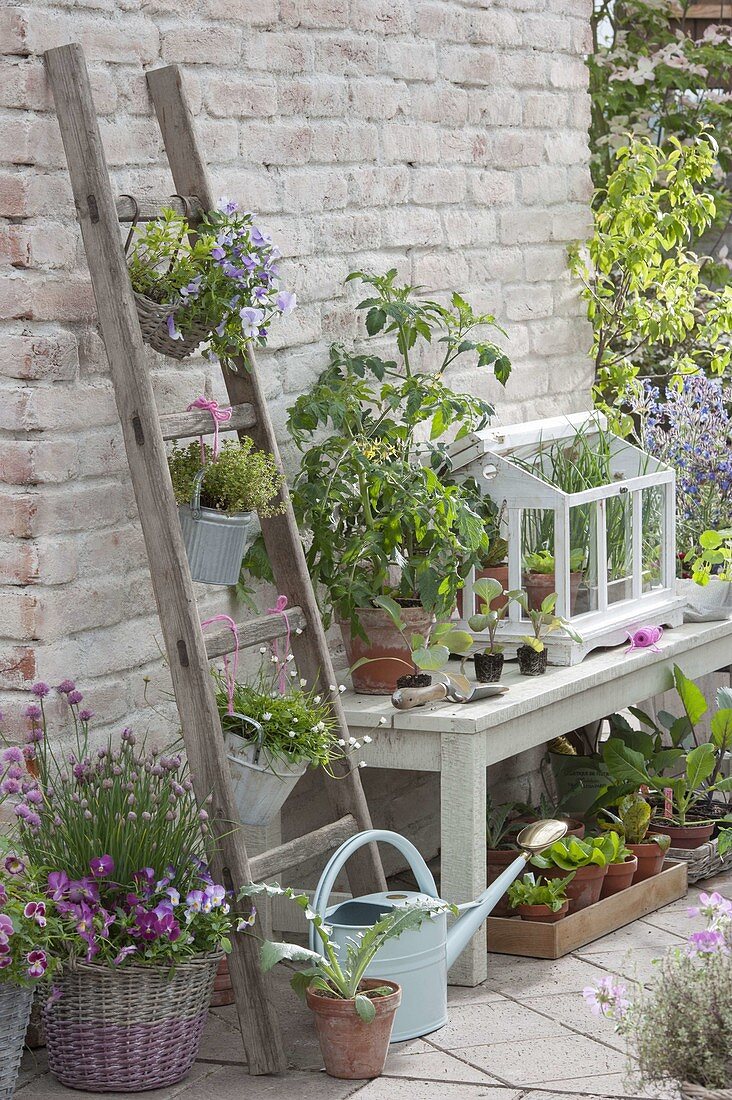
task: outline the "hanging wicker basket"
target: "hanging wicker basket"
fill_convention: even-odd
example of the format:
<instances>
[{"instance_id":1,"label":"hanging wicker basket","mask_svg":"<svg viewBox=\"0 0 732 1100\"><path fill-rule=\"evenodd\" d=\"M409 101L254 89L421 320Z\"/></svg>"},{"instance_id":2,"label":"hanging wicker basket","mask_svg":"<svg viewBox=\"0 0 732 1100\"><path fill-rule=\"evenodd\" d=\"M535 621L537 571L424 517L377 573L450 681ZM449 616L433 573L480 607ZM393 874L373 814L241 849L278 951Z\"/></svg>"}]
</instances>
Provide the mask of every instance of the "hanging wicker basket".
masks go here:
<instances>
[{"instance_id":1,"label":"hanging wicker basket","mask_svg":"<svg viewBox=\"0 0 732 1100\"><path fill-rule=\"evenodd\" d=\"M682 1083L680 1086L680 1094L683 1100L732 1100L732 1088L728 1089L710 1089L699 1085L688 1083Z\"/></svg>"},{"instance_id":2,"label":"hanging wicker basket","mask_svg":"<svg viewBox=\"0 0 732 1100\"><path fill-rule=\"evenodd\" d=\"M72 960L55 982L61 995L46 1006L45 1015L49 1069L65 1086L92 1092L136 1092L172 1085L186 1076L195 1062L207 1016L217 968L224 955L215 952L178 963L173 970L164 965L148 966L126 965L118 969L105 965Z\"/></svg>"},{"instance_id":3,"label":"hanging wicker basket","mask_svg":"<svg viewBox=\"0 0 732 1100\"><path fill-rule=\"evenodd\" d=\"M10 1100L14 1095L18 1070L23 1052L25 1037L33 999L33 989L25 988L8 983L0 983L0 1100Z\"/></svg>"},{"instance_id":4,"label":"hanging wicker basket","mask_svg":"<svg viewBox=\"0 0 732 1100\"><path fill-rule=\"evenodd\" d=\"M195 325L180 339L174 339L170 334L168 328L168 318L175 315L180 306L161 304L138 292L134 292L134 296L143 340L157 351L176 360L181 360L193 354L200 344L207 340L210 334L207 327L199 323Z\"/></svg>"}]
</instances>

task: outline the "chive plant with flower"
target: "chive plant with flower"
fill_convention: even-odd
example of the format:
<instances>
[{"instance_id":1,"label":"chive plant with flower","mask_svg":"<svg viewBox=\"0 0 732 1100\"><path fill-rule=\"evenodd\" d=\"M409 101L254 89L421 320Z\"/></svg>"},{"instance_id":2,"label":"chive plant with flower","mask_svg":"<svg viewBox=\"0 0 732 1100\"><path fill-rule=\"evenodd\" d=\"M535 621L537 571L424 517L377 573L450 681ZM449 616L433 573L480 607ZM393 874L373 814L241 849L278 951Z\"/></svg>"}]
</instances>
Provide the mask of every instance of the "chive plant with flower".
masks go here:
<instances>
[{"instance_id":1,"label":"chive plant with flower","mask_svg":"<svg viewBox=\"0 0 732 1100\"><path fill-rule=\"evenodd\" d=\"M583 996L594 1014L613 1020L617 1032L628 1040L631 1076L642 1086L679 1086L682 1098L703 1097L705 1089L730 1089L732 1081L732 902L716 891L710 894L701 892L698 905L688 908L690 918L705 918L705 927L690 934L685 945L670 949L658 964L656 974L648 990L639 985L632 991L610 974L584 990Z\"/></svg>"},{"instance_id":2,"label":"chive plant with flower","mask_svg":"<svg viewBox=\"0 0 732 1100\"><path fill-rule=\"evenodd\" d=\"M71 680L64 680L56 690L66 700L75 730L75 749L59 760L48 741L45 700L52 690L43 682L31 689L37 700L24 711L29 723L25 750L14 753L25 760L27 773L21 784L15 808L23 850L41 871L46 894L58 913L64 952L69 957L119 966L126 962L170 965L197 955L229 948L229 905L224 887L213 883L206 864L207 811L197 804L187 767L179 755L148 748L127 728L116 744L112 737L93 753L88 740L92 711L80 707L83 697Z\"/></svg>"},{"instance_id":3,"label":"chive plant with flower","mask_svg":"<svg viewBox=\"0 0 732 1100\"><path fill-rule=\"evenodd\" d=\"M167 325L170 338L180 340L198 326L208 331L208 347L204 354L225 360L237 353L245 355L249 342L265 345L272 320L293 310L296 304L296 295L280 288L277 261L280 255L271 238L254 224L252 213L240 210L237 203L222 197L215 210L207 212L195 226L171 209L164 209L160 217L147 223L136 235L128 262L133 289L160 304L170 306Z\"/></svg>"}]
</instances>

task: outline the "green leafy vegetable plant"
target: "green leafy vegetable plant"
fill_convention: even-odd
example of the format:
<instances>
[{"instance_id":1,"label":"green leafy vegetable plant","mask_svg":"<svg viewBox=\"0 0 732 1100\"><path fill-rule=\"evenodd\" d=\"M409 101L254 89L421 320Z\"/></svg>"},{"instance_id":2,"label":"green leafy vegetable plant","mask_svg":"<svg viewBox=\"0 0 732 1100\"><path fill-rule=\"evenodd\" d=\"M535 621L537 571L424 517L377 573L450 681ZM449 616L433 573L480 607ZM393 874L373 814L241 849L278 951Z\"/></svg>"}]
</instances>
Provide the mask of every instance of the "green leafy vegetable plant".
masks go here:
<instances>
[{"instance_id":1,"label":"green leafy vegetable plant","mask_svg":"<svg viewBox=\"0 0 732 1100\"><path fill-rule=\"evenodd\" d=\"M455 628L451 622L436 623L427 637L416 632L407 635L408 628L402 617L400 605L389 596L382 596L374 598L375 605L385 611L409 648L412 671L439 672L445 668L452 652L465 657L474 643L472 637L468 632ZM370 661L367 657L356 663L359 666Z\"/></svg>"},{"instance_id":2,"label":"green leafy vegetable plant","mask_svg":"<svg viewBox=\"0 0 732 1100\"><path fill-rule=\"evenodd\" d=\"M610 863L621 862L630 854L625 848L619 835L612 830L600 836L581 839L574 837L565 837L556 841L545 851L532 857L531 865L544 870L555 867L567 871L575 871L586 866L595 865L603 867Z\"/></svg>"},{"instance_id":3,"label":"green leafy vegetable plant","mask_svg":"<svg viewBox=\"0 0 732 1100\"><path fill-rule=\"evenodd\" d=\"M527 872L522 879L516 881L508 888L508 897L511 908L516 908L522 905L543 905L553 912L559 912L567 900L566 892L567 886L574 877L573 873L563 878L537 879L533 872Z\"/></svg>"},{"instance_id":4,"label":"green leafy vegetable plant","mask_svg":"<svg viewBox=\"0 0 732 1100\"><path fill-rule=\"evenodd\" d=\"M360 987L367 970L382 945L405 932L418 929L424 920L439 913L451 912L457 915L457 908L443 901L422 899L418 902L396 906L362 934L349 940L345 953L330 937L330 930L321 916L312 909L310 897L291 888L265 884L251 884L241 888L240 897L287 897L302 909L306 918L313 927L322 949L322 953L289 943L264 941L261 951L261 965L265 972L280 962L305 962L309 966L293 975L290 985L302 997L308 988L343 1000L354 1001L356 1011L362 1020L370 1023L376 1015L373 998L393 993L392 987L384 986L362 991Z\"/></svg>"},{"instance_id":5,"label":"green leafy vegetable plant","mask_svg":"<svg viewBox=\"0 0 732 1100\"><path fill-rule=\"evenodd\" d=\"M534 552L528 552L524 557L524 567L526 571L546 575L555 573L555 557L546 549L540 549ZM571 551L569 558L569 564L570 572L579 572L584 568L585 554L582 549L576 549Z\"/></svg>"},{"instance_id":6,"label":"green leafy vegetable plant","mask_svg":"<svg viewBox=\"0 0 732 1100\"><path fill-rule=\"evenodd\" d=\"M567 620L555 614L557 594L553 593L546 597L542 602L539 610L534 610L529 607L528 600L526 593L522 592L514 597L530 621L533 629L533 635L522 636L522 641L536 652L541 653L545 649L544 639L551 633L557 630L561 630L575 641L582 641L581 636L571 628Z\"/></svg>"},{"instance_id":7,"label":"green leafy vegetable plant","mask_svg":"<svg viewBox=\"0 0 732 1100\"><path fill-rule=\"evenodd\" d=\"M611 828L622 836L626 844L656 843L666 852L670 845L670 837L660 834L648 835L651 821L651 806L640 792L623 796L614 811L607 808L601 810L611 822Z\"/></svg>"},{"instance_id":8,"label":"green leafy vegetable plant","mask_svg":"<svg viewBox=\"0 0 732 1100\"><path fill-rule=\"evenodd\" d=\"M503 647L495 643L500 622L507 616L510 601L515 600L521 594L517 591L504 592L503 587L498 581L490 578L478 578L473 585L475 595L480 602L478 612L469 618L468 623L471 630L480 633L487 631L489 640L484 652L488 654L499 654L503 652ZM506 596L506 601L497 609L491 609L491 603L498 598Z\"/></svg>"},{"instance_id":9,"label":"green leafy vegetable plant","mask_svg":"<svg viewBox=\"0 0 732 1100\"><path fill-rule=\"evenodd\" d=\"M712 575L721 581L732 582L732 527L716 531L707 529L699 537L699 549L693 549L685 555L684 561L691 564L692 576L694 582L702 586L708 585Z\"/></svg>"},{"instance_id":10,"label":"green leafy vegetable plant","mask_svg":"<svg viewBox=\"0 0 732 1100\"><path fill-rule=\"evenodd\" d=\"M168 461L175 497L178 504L191 504L196 476L204 465L204 473L201 485L201 505L234 515L241 512L256 511L263 517L281 514L284 506L276 500L284 483L284 477L278 468L272 455L254 449L253 441L248 437L239 442L225 441L215 459L211 447L205 445L205 463L202 463L201 446L197 441L185 447L174 445L169 454Z\"/></svg>"}]
</instances>

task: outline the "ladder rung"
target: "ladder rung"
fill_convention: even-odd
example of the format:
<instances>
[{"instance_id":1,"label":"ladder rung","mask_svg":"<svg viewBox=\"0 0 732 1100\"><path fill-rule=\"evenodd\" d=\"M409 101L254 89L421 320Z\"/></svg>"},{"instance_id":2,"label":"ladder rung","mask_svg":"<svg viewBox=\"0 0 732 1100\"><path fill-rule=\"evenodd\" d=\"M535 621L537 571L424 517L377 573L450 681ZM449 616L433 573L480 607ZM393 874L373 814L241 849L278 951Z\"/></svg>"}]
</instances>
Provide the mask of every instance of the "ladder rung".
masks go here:
<instances>
[{"instance_id":1,"label":"ladder rung","mask_svg":"<svg viewBox=\"0 0 732 1100\"><path fill-rule=\"evenodd\" d=\"M341 845L345 840L359 832L359 826L353 815L347 815L338 820L256 856L250 857L250 871L253 881L262 881L282 872L295 867L314 857L319 857Z\"/></svg>"},{"instance_id":2,"label":"ladder rung","mask_svg":"<svg viewBox=\"0 0 732 1100\"><path fill-rule=\"evenodd\" d=\"M270 614L250 619L238 624L239 647L243 649L284 637L288 634L284 619L286 614L291 632L306 626L305 616L299 607L288 608L284 613ZM235 644L232 632L228 627L224 627L206 634L205 638L206 650L210 661L234 651Z\"/></svg>"},{"instance_id":3,"label":"ladder rung","mask_svg":"<svg viewBox=\"0 0 732 1100\"><path fill-rule=\"evenodd\" d=\"M167 196L163 198L146 198L135 196L134 200L128 195L123 195L116 199L116 206L119 222L132 222L135 218L137 203L137 221L144 222L154 220L160 216L163 208L169 208L180 214L185 214L187 205L187 213L189 221L194 223L200 220L204 212L203 205L196 196L186 196L185 202L178 196Z\"/></svg>"},{"instance_id":4,"label":"ladder rung","mask_svg":"<svg viewBox=\"0 0 732 1100\"><path fill-rule=\"evenodd\" d=\"M164 440L181 439L210 434L213 428L211 414L205 410L196 409L188 412L182 412L160 415L160 421ZM256 415L253 405L246 403L232 406L232 415L230 420L220 424L220 431L241 430L253 427L256 423Z\"/></svg>"}]
</instances>

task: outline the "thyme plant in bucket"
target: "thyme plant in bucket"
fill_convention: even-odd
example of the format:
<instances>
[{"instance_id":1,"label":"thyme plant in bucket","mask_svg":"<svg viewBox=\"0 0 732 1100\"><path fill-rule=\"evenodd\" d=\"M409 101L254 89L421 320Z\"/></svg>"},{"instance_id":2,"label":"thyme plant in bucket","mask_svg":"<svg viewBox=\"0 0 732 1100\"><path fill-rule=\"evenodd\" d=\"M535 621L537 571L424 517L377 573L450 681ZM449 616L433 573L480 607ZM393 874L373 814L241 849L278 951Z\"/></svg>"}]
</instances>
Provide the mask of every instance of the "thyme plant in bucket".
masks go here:
<instances>
[{"instance_id":1,"label":"thyme plant in bucket","mask_svg":"<svg viewBox=\"0 0 732 1100\"><path fill-rule=\"evenodd\" d=\"M230 359L236 352L245 357L249 342L265 345L271 320L295 308L295 295L280 289L277 261L280 254L270 238L253 223L253 214L239 210L237 203L221 198L217 210L208 212L193 226L187 218L169 209L137 231L128 263L144 337L155 349L179 359L191 354L203 342L208 343L204 353L210 358Z\"/></svg>"},{"instance_id":2,"label":"thyme plant in bucket","mask_svg":"<svg viewBox=\"0 0 732 1100\"><path fill-rule=\"evenodd\" d=\"M82 695L68 679L56 689L65 700L74 726L74 750L59 760L48 741L44 700L51 688L38 683L33 690L38 702L29 707L26 758L33 774L16 809L22 843L30 858L45 869L45 889L58 914L63 954L56 994L44 1009L50 1067L64 1085L91 1091L136 1091L174 1083L187 1075L197 1055L217 967L229 945L229 903L223 886L213 883L206 864L207 811L197 805L188 771L179 756L140 746L129 728L92 751L89 741L90 710L81 708Z\"/></svg>"},{"instance_id":3,"label":"thyme plant in bucket","mask_svg":"<svg viewBox=\"0 0 732 1100\"><path fill-rule=\"evenodd\" d=\"M323 601L325 622L334 617L341 623L350 667L363 657L408 657L403 640L375 599L386 596L399 603L408 629L426 636L432 618L449 619L468 568L480 563L489 546L476 490L449 482L448 434L460 438L486 424L493 408L478 398L452 390L446 382L447 371L453 368L490 370L504 384L511 368L505 353L481 334L497 324L491 315L476 313L460 295L453 293L448 306L421 296L419 287L398 284L396 269L379 276L356 272L348 278L366 283L369 295L356 307L364 312L367 334L378 342L379 354L390 339L395 358L383 358L370 348L358 354L334 345L329 364L309 393L300 397L290 409L288 427L302 457L293 490L293 503L304 532L309 570ZM357 690L391 694L400 669L393 661L388 666L364 665L356 679Z\"/></svg>"},{"instance_id":4,"label":"thyme plant in bucket","mask_svg":"<svg viewBox=\"0 0 732 1100\"><path fill-rule=\"evenodd\" d=\"M226 440L218 452L206 444L193 442L185 447L173 446L167 459L193 579L207 583L232 585L237 583L245 550L256 534L256 513L263 517L281 514L283 504L276 500L285 481L271 454L255 450L253 441L248 437L236 442Z\"/></svg>"},{"instance_id":5,"label":"thyme plant in bucket","mask_svg":"<svg viewBox=\"0 0 732 1100\"><path fill-rule=\"evenodd\" d=\"M298 994L306 997L308 1006L313 1012L326 1071L331 1076L344 1079L366 1079L380 1076L384 1067L395 1014L401 999L401 989L397 984L381 978L366 978L368 968L383 945L403 933L416 929L432 914L456 910L445 902L427 899L414 904L397 905L367 930L350 942L344 956L330 937L330 930L321 916L312 909L310 897L290 887L253 883L240 891L243 897L287 897L302 909L321 946L317 952L295 944L265 941L261 950L261 963L265 972L281 961L309 964L291 978L291 985Z\"/></svg>"}]
</instances>

